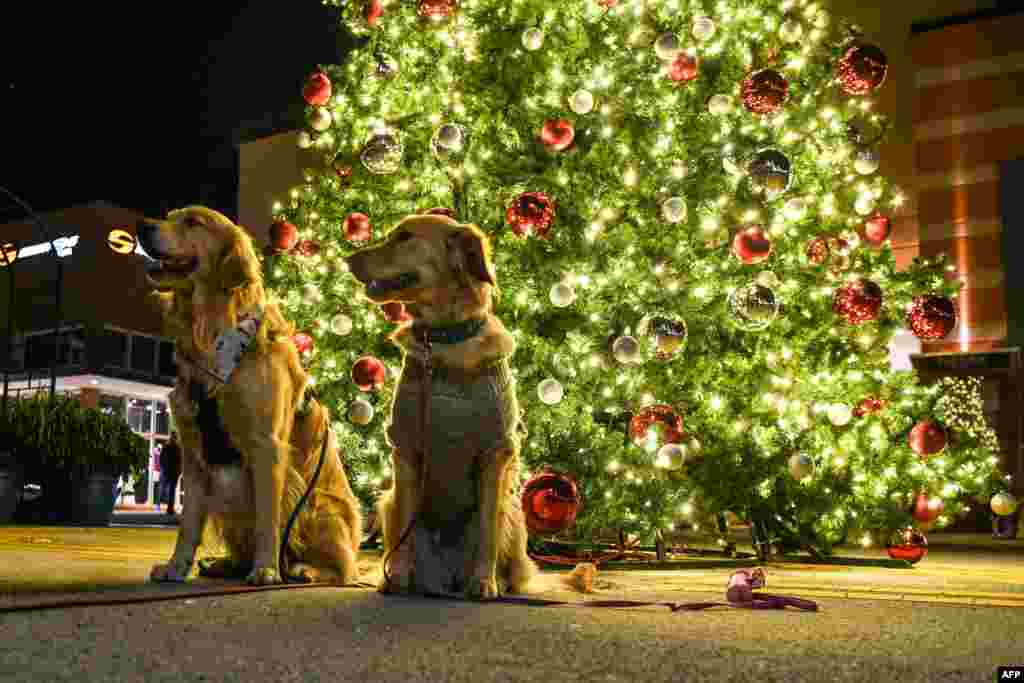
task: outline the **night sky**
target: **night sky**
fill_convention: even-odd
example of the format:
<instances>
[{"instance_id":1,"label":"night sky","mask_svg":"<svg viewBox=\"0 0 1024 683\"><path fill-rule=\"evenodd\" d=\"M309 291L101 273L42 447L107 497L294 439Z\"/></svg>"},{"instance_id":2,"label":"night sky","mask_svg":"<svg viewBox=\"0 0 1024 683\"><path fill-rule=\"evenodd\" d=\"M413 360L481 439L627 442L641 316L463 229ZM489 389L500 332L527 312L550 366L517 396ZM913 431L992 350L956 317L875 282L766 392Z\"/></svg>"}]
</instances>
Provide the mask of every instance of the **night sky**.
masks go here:
<instances>
[{"instance_id":1,"label":"night sky","mask_svg":"<svg viewBox=\"0 0 1024 683\"><path fill-rule=\"evenodd\" d=\"M0 84L3 138L0 183L41 211L92 200L106 200L157 215L188 203L202 202L234 216L237 210L237 143L300 126L304 110L300 86L315 64L342 62L350 39L339 31L336 12L315 0L281 2L220 0L203 5L189 0L169 3L136 3L110 9L106 3L18 3L19 14L7 13L0 49ZM0 217L11 217L6 200L0 198Z\"/></svg>"}]
</instances>

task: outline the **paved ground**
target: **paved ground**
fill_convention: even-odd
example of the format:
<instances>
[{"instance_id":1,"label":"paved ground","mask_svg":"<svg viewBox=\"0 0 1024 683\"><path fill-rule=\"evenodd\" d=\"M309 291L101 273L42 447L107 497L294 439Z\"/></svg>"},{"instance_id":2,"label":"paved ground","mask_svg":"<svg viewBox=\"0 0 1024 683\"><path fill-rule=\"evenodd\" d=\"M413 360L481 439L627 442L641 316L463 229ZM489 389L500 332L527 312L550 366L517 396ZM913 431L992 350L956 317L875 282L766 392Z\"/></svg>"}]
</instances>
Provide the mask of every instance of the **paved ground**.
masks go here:
<instances>
[{"instance_id":1,"label":"paved ground","mask_svg":"<svg viewBox=\"0 0 1024 683\"><path fill-rule=\"evenodd\" d=\"M932 538L932 553L913 569L782 564L768 565L770 591L815 599L820 612L760 612L727 608L675 614L662 607L610 609L581 606L533 607L389 597L356 588L317 588L213 597L198 594L223 583L201 581L191 586L153 586L144 582L151 563L164 560L173 544L174 528L73 529L53 527L0 527L0 606L72 596L181 596L176 601L0 614L0 681L573 681L889 681L992 681L997 665L1024 664L1024 542L986 543L984 537ZM728 567L683 570L600 572L597 593L588 597L568 591L560 573L546 572L538 582L538 596L583 603L596 599L674 601L723 600ZM846 556L883 556L883 552L843 549ZM365 578L373 579L375 558L364 556Z\"/></svg>"}]
</instances>

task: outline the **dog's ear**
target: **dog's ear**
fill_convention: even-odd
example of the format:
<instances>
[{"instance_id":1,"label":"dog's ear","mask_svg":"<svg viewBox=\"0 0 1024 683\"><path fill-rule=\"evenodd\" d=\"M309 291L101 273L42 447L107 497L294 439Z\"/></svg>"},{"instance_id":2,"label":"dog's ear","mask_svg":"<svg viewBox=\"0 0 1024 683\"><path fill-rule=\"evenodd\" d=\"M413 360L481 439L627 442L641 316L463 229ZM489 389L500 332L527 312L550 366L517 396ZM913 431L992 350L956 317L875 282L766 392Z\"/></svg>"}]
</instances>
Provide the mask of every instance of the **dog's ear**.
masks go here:
<instances>
[{"instance_id":1,"label":"dog's ear","mask_svg":"<svg viewBox=\"0 0 1024 683\"><path fill-rule=\"evenodd\" d=\"M229 292L247 285L256 279L253 272L252 259L246 250L244 240L236 238L233 242L223 253L217 265L216 274L221 290Z\"/></svg>"},{"instance_id":2,"label":"dog's ear","mask_svg":"<svg viewBox=\"0 0 1024 683\"><path fill-rule=\"evenodd\" d=\"M489 246L486 242L486 238L474 230L463 229L447 237L447 248L448 264L453 273L461 277L468 275L479 281L495 285L495 277L489 262Z\"/></svg>"}]
</instances>

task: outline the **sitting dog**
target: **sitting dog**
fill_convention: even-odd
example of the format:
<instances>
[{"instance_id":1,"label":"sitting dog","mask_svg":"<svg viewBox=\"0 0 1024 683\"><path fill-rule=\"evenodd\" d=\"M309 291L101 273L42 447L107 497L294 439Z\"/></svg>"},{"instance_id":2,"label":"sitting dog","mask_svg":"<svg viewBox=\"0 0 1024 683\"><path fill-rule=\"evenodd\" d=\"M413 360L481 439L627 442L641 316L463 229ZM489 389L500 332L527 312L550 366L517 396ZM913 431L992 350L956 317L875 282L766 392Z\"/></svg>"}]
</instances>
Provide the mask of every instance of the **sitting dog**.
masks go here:
<instances>
[{"instance_id":1,"label":"sitting dog","mask_svg":"<svg viewBox=\"0 0 1024 683\"><path fill-rule=\"evenodd\" d=\"M387 436L392 447L393 485L379 500L386 569L380 590L462 595L488 600L504 592L521 592L537 571L526 550L527 534L523 513L516 497L521 420L507 360L514 350L514 339L491 311L492 287L496 285L487 237L475 226L460 224L442 215L417 215L402 220L381 245L359 251L346 259L351 273L366 287L366 297L375 303L404 302L412 319L390 337L405 353L404 366L394 398ZM421 393L429 380L428 434L422 432ZM425 363L429 353L423 337L429 342L430 380Z\"/></svg>"},{"instance_id":2,"label":"sitting dog","mask_svg":"<svg viewBox=\"0 0 1024 683\"><path fill-rule=\"evenodd\" d=\"M137 228L139 243L154 260L146 273L176 344L178 378L168 401L181 438L184 488L187 492L176 546L169 563L155 566L150 575L154 581L184 581L193 573L196 551L211 535L229 554L201 568L209 576L244 576L251 585L280 583L279 550L283 529L323 457L322 470L292 529L287 550L288 576L296 580L352 583L358 575L356 560L362 527L359 506L351 490L329 424L328 410L306 396L307 378L291 338L293 330L265 295L258 259L247 234L222 214L205 208L193 207L169 213L167 221L142 221Z\"/></svg>"}]
</instances>

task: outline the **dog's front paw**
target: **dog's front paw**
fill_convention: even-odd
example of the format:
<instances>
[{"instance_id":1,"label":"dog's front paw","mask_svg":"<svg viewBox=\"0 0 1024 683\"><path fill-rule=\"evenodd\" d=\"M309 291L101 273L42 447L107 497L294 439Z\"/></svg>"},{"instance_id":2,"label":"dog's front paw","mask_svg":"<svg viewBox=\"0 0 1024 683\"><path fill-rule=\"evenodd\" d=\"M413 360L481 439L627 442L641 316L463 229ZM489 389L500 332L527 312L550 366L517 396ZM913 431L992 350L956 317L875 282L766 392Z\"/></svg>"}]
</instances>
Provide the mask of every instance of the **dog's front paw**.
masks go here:
<instances>
[{"instance_id":1,"label":"dog's front paw","mask_svg":"<svg viewBox=\"0 0 1024 683\"><path fill-rule=\"evenodd\" d=\"M500 596L495 576L491 575L486 577L475 576L469 579L464 593L466 598L473 600L493 600Z\"/></svg>"},{"instance_id":2,"label":"dog's front paw","mask_svg":"<svg viewBox=\"0 0 1024 683\"><path fill-rule=\"evenodd\" d=\"M385 571L378 586L378 591L385 594L394 593L410 592L413 588L413 561L407 552L401 552L394 555L389 561Z\"/></svg>"},{"instance_id":3,"label":"dog's front paw","mask_svg":"<svg viewBox=\"0 0 1024 683\"><path fill-rule=\"evenodd\" d=\"M165 564L157 564L151 569L150 580L154 582L171 582L182 583L187 581L191 570L191 566L185 566L185 563L180 563L173 560Z\"/></svg>"},{"instance_id":4,"label":"dog's front paw","mask_svg":"<svg viewBox=\"0 0 1024 683\"><path fill-rule=\"evenodd\" d=\"M257 586L278 584L282 582L280 574L277 568L273 567L255 567L245 579L248 584Z\"/></svg>"}]
</instances>

